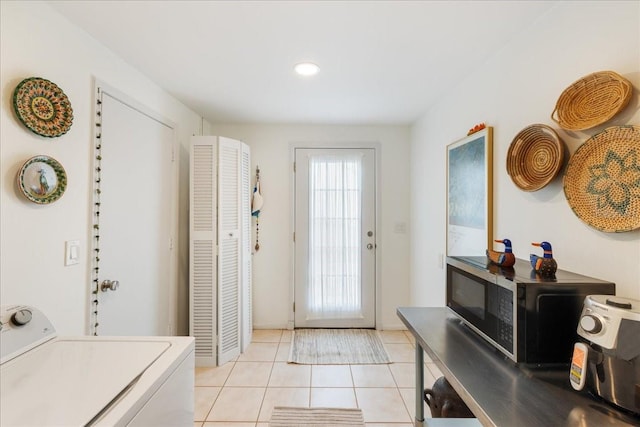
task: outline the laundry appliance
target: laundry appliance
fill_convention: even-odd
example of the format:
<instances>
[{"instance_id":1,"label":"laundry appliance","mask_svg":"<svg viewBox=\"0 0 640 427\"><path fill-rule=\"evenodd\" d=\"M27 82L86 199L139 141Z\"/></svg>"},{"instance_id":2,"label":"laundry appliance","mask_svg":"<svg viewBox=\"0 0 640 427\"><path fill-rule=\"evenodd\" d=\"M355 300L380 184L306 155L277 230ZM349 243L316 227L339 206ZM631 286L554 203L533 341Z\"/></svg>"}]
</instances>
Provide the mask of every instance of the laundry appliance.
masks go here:
<instances>
[{"instance_id":1,"label":"laundry appliance","mask_svg":"<svg viewBox=\"0 0 640 427\"><path fill-rule=\"evenodd\" d=\"M103 337L97 336L59 337L49 319L38 308L22 305L0 306L0 425L9 427L22 426L193 426L194 402L194 339L190 337Z\"/></svg>"}]
</instances>

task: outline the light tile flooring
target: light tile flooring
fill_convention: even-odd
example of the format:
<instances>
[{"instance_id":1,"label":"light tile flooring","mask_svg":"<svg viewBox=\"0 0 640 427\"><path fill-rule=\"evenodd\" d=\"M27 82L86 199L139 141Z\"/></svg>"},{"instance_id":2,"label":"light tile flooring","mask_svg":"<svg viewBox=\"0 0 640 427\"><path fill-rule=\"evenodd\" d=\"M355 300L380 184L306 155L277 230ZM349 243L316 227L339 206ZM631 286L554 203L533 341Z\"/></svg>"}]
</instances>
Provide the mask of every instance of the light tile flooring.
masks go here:
<instances>
[{"instance_id":1,"label":"light tile flooring","mask_svg":"<svg viewBox=\"0 0 640 427\"><path fill-rule=\"evenodd\" d=\"M274 406L328 407L361 408L366 425L370 427L410 427L414 418L415 406L415 391L414 340L408 331L381 331L381 335L393 363L380 365L300 365L287 363L292 332L280 330L255 330L248 350L234 361L215 368L196 368L195 385L195 414L194 427L267 427ZM430 387L436 379L442 375L434 363L425 354L425 386ZM425 406L425 417L430 415L429 409Z\"/></svg>"}]
</instances>

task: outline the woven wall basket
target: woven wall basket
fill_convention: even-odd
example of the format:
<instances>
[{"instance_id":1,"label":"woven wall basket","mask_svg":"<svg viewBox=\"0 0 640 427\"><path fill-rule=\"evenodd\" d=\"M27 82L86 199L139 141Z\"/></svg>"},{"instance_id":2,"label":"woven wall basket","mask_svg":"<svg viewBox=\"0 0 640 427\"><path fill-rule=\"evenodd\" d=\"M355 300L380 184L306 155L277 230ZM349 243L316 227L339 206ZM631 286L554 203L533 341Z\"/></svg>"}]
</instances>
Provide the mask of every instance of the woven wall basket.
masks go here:
<instances>
[{"instance_id":1,"label":"woven wall basket","mask_svg":"<svg viewBox=\"0 0 640 427\"><path fill-rule=\"evenodd\" d=\"M564 178L564 192L569 204L577 216L592 227L605 232L624 232L640 228L640 126L616 126L610 127L588 139L570 158Z\"/></svg>"},{"instance_id":2,"label":"woven wall basket","mask_svg":"<svg viewBox=\"0 0 640 427\"><path fill-rule=\"evenodd\" d=\"M581 130L588 129L608 121L625 107L631 98L633 87L629 81L613 71L602 71L587 75L576 81L563 91L557 102L551 117L561 127L568 130Z\"/></svg>"},{"instance_id":3,"label":"woven wall basket","mask_svg":"<svg viewBox=\"0 0 640 427\"><path fill-rule=\"evenodd\" d=\"M506 165L507 171L515 185L525 191L537 191L551 182L557 175L562 168L564 156L564 144L557 134L551 127L541 124L533 124L523 129L515 136L508 149Z\"/></svg>"}]
</instances>

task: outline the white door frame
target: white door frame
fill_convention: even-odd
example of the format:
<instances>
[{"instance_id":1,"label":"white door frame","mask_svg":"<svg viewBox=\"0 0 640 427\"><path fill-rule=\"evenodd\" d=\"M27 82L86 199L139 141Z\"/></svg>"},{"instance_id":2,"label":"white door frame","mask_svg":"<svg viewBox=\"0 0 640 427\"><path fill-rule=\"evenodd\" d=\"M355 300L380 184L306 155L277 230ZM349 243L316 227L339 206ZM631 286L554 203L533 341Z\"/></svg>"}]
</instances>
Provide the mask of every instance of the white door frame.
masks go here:
<instances>
[{"instance_id":1,"label":"white door frame","mask_svg":"<svg viewBox=\"0 0 640 427\"><path fill-rule=\"evenodd\" d=\"M381 266L381 258L382 248L380 244L381 240L379 239L381 227L380 205L381 183L381 159L382 151L380 142L293 142L289 144L290 166L290 275L289 297L290 303L289 318L287 326L289 330L293 330L295 325L294 310L295 294L295 243L293 239L295 228L295 173L293 167L295 160L295 149L341 149L350 148L359 149L366 148L374 150L375 160L375 225L374 236L376 236L375 267L375 328L378 329L382 326L381 317L381 274L380 270Z\"/></svg>"},{"instance_id":2,"label":"white door frame","mask_svg":"<svg viewBox=\"0 0 640 427\"><path fill-rule=\"evenodd\" d=\"M177 284L178 280L178 210L179 164L176 158L178 151L177 128L175 123L167 118L96 77L93 77L93 83L94 89L92 134L93 148L91 159L91 202L89 208L89 244L87 244L88 260L88 278L89 298L87 319L89 324L87 329L92 336L96 331L96 325L99 321L99 314L100 306L96 303L99 292L99 284L95 280L99 275L99 260L99 252L95 252L97 239L95 237L99 233L99 229L94 228L97 207L95 203L100 199L96 191L98 187L96 179L99 175L96 169L99 163L98 157L100 153L99 147L101 143L100 139L102 118L99 114L100 108L97 101L100 97L100 93L106 94L148 117L161 123L173 130L172 153L173 158L172 169L173 178L169 192L170 219L171 227L171 243L169 274L169 288L168 307L169 317L168 334L173 336L177 332L178 314L177 306L178 294Z\"/></svg>"}]
</instances>

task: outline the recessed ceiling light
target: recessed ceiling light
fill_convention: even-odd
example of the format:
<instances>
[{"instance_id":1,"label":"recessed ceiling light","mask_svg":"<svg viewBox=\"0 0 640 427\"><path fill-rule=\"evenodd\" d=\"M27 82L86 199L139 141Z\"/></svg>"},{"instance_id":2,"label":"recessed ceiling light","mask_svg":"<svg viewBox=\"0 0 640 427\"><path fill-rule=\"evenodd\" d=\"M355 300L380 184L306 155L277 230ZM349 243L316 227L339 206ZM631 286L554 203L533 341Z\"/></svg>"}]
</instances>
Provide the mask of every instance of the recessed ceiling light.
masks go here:
<instances>
[{"instance_id":1,"label":"recessed ceiling light","mask_svg":"<svg viewBox=\"0 0 640 427\"><path fill-rule=\"evenodd\" d=\"M307 62L302 62L304 63L299 63L295 65L294 69L298 75L305 76L312 76L318 73L319 71L319 66L313 63Z\"/></svg>"}]
</instances>

